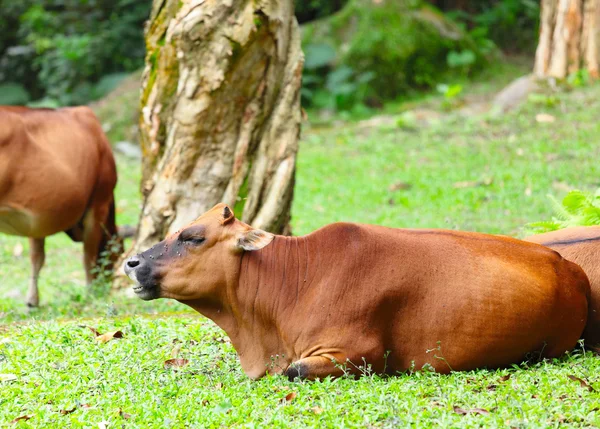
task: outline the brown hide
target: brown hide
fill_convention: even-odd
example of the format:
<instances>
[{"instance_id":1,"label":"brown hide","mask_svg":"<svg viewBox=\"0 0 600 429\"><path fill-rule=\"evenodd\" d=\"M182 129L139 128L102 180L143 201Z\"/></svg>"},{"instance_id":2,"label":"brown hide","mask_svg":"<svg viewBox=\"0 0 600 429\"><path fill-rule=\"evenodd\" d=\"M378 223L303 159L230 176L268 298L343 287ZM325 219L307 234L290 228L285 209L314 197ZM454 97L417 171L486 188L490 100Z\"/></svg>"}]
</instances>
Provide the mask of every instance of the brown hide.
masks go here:
<instances>
[{"instance_id":1,"label":"brown hide","mask_svg":"<svg viewBox=\"0 0 600 429\"><path fill-rule=\"evenodd\" d=\"M520 362L536 352L548 357L560 356L575 345L586 323L589 289L587 278L580 268L547 248L510 238L458 231L394 229L376 226L342 223L332 224L303 237L274 236L254 230L237 220L227 220L228 207L220 204L190 225L147 251L128 260L124 269L137 284L134 289L143 300L166 296L184 302L210 318L226 331L238 353L244 372L253 378L262 377L266 372L313 378L343 373L331 360L344 364L350 373L360 373L359 367L369 364L376 373L392 373L431 366L441 373L485 367L496 368Z\"/></svg>"},{"instance_id":2,"label":"brown hide","mask_svg":"<svg viewBox=\"0 0 600 429\"><path fill-rule=\"evenodd\" d=\"M600 346L600 226L590 226L588 227L573 227L532 236L524 239L528 241L541 244L557 251L565 258L581 266L589 278L591 289L590 305L587 324L582 336L588 344L594 346Z\"/></svg>"},{"instance_id":3,"label":"brown hide","mask_svg":"<svg viewBox=\"0 0 600 429\"><path fill-rule=\"evenodd\" d=\"M84 243L84 261L88 283L93 277L91 270L99 254L103 251L109 237L116 233L113 191L117 181L115 163L110 146L93 112L87 107L64 108L55 110L0 106L0 233L31 237L33 273L28 304L37 306L37 273L43 264L44 254L43 245L45 237L63 231L67 232L73 239Z\"/></svg>"}]
</instances>

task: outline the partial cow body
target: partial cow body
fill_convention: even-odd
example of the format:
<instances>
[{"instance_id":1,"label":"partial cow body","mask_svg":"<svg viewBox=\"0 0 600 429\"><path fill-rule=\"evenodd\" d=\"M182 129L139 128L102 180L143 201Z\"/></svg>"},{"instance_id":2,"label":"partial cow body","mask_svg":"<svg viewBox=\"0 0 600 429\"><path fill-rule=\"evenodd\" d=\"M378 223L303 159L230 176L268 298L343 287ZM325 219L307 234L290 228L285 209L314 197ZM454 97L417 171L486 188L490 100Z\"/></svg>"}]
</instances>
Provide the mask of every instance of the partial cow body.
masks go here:
<instances>
[{"instance_id":1,"label":"partial cow body","mask_svg":"<svg viewBox=\"0 0 600 429\"><path fill-rule=\"evenodd\" d=\"M147 251L128 260L124 269L137 284L134 290L142 299L173 298L188 305L215 321L230 337L246 374L256 379L268 373L284 373L291 378L298 376L313 379L347 372L361 374L361 366L368 365L378 374L430 367L441 373L485 367L494 368L521 362L532 352L549 357L559 356L575 345L586 323L589 291L588 279L580 268L544 247L505 237L455 231L395 229L376 226L345 223L332 224L303 237L275 236L252 228L235 219L226 205L218 205L193 223Z\"/></svg>"},{"instance_id":2,"label":"partial cow body","mask_svg":"<svg viewBox=\"0 0 600 429\"><path fill-rule=\"evenodd\" d=\"M590 305L587 325L582 335L587 344L596 347L600 346L600 226L573 227L527 237L525 240L546 246L560 253L564 258L581 266L589 278L591 289Z\"/></svg>"},{"instance_id":3,"label":"partial cow body","mask_svg":"<svg viewBox=\"0 0 600 429\"><path fill-rule=\"evenodd\" d=\"M89 285L93 278L92 269L99 255L105 248L110 237L116 234L115 215L113 191L117 181L115 163L110 146L93 112L87 107L62 108L58 110L0 106L0 232L9 234L29 237L33 272L27 297L27 305L38 306L37 278L44 261L44 238L64 230L74 241L83 241L86 278Z\"/></svg>"}]
</instances>

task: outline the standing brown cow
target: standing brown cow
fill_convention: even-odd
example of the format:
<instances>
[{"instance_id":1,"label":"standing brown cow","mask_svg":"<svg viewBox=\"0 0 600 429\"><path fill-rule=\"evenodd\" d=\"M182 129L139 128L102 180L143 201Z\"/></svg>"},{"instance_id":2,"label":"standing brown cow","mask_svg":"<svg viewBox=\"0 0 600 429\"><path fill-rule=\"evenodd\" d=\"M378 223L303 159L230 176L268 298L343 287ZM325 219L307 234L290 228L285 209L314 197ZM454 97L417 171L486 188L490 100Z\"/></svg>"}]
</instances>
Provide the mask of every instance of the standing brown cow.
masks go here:
<instances>
[{"instance_id":1,"label":"standing brown cow","mask_svg":"<svg viewBox=\"0 0 600 429\"><path fill-rule=\"evenodd\" d=\"M76 241L83 241L86 278L88 285L94 277L92 270L100 253L105 249L110 238L117 234L113 192L117 180L115 163L110 146L95 115L88 107L63 108L58 110L0 106L0 232L29 237L32 274L26 301L29 306L37 306L39 302L37 279L45 259L44 246L45 237L63 231Z\"/></svg>"},{"instance_id":2,"label":"standing brown cow","mask_svg":"<svg viewBox=\"0 0 600 429\"><path fill-rule=\"evenodd\" d=\"M582 336L588 345L596 347L600 346L600 226L591 226L587 227L573 227L527 237L525 240L541 244L558 252L566 259L576 263L583 268L589 279L591 287L590 307L587 324Z\"/></svg>"},{"instance_id":3,"label":"standing brown cow","mask_svg":"<svg viewBox=\"0 0 600 429\"><path fill-rule=\"evenodd\" d=\"M545 247L505 237L455 231L398 229L346 223L331 224L303 237L275 236L240 222L226 205L219 204L185 228L148 250L127 260L124 271L136 282L133 290L141 299L170 298L183 302L215 321L230 337L246 374L255 379L268 373L283 373L292 379L298 376L311 379L343 374L343 370L336 362L346 366L351 373L360 373L359 366L369 364L376 373L389 373L427 366L444 373L481 367L500 367L520 362L529 354L537 352L546 357L558 357L575 345L586 323L590 283L581 268Z\"/></svg>"}]
</instances>

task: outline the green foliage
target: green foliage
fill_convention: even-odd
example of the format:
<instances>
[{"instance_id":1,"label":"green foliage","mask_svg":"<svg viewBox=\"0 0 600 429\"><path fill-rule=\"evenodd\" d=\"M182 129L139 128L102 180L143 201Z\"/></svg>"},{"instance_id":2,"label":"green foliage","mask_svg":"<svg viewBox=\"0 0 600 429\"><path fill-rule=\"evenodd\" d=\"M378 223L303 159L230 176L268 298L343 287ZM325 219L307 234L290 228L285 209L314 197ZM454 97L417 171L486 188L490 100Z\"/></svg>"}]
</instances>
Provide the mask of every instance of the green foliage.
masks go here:
<instances>
[{"instance_id":1,"label":"green foliage","mask_svg":"<svg viewBox=\"0 0 600 429\"><path fill-rule=\"evenodd\" d=\"M594 193L575 190L570 192L563 198L562 203L558 202L554 197L549 196L551 202L554 209L554 216L551 221L546 221L530 223L526 225L526 230L532 233L539 233L561 229L574 226L589 226L600 225L600 188Z\"/></svg>"},{"instance_id":2,"label":"green foliage","mask_svg":"<svg viewBox=\"0 0 600 429\"><path fill-rule=\"evenodd\" d=\"M348 0L304 0L302 1L295 1L295 14L299 23L303 23L328 16L339 10L346 4Z\"/></svg>"},{"instance_id":3,"label":"green foliage","mask_svg":"<svg viewBox=\"0 0 600 429\"><path fill-rule=\"evenodd\" d=\"M382 101L392 99L418 89L431 88L450 75L465 76L481 65L484 59L475 43L456 25L442 14L421 0L384 0L377 2L366 0L350 0L342 10L329 18L309 24L303 30L303 43L306 59L303 99L305 105L321 108L325 107L346 110L360 103L380 105Z\"/></svg>"},{"instance_id":4,"label":"green foliage","mask_svg":"<svg viewBox=\"0 0 600 429\"><path fill-rule=\"evenodd\" d=\"M467 26L470 34L477 41L477 45L483 48L490 47L494 44L507 51L518 53L529 53L534 51L537 44L538 31L540 12L540 2L536 0L473 0L468 3L467 10L457 10L449 11L450 15Z\"/></svg>"},{"instance_id":5,"label":"green foliage","mask_svg":"<svg viewBox=\"0 0 600 429\"><path fill-rule=\"evenodd\" d=\"M444 99L442 105L443 109L449 110L456 107L462 103L461 95L463 92L463 86L460 84L454 84L450 85L444 84L439 84L436 88L439 93L443 95Z\"/></svg>"},{"instance_id":6,"label":"green foliage","mask_svg":"<svg viewBox=\"0 0 600 429\"><path fill-rule=\"evenodd\" d=\"M0 84L0 105L22 105L27 103L30 99L29 94L25 88L20 84L12 82L7 82L9 83Z\"/></svg>"},{"instance_id":7,"label":"green foliage","mask_svg":"<svg viewBox=\"0 0 600 429\"><path fill-rule=\"evenodd\" d=\"M596 410L600 397L597 375L600 370L600 361L595 354L580 348L559 359L516 365L508 369L461 372L443 375L428 371L399 374L390 378L369 374L357 379L348 376L314 382L290 382L283 376L271 376L253 382L242 373L235 350L223 332L207 319L197 317L188 310L184 314L156 317L116 317L112 315L82 321L38 322L3 327L0 345L0 384L0 419L8 428L13 419L27 414L31 420L17 422L14 427L56 428L61 427L136 427L152 429L189 427L204 428L415 428L598 427L600 416ZM88 326L102 333L121 330L124 337L102 344L97 341ZM164 364L175 356L187 360L183 366L170 368Z\"/></svg>"},{"instance_id":8,"label":"green foliage","mask_svg":"<svg viewBox=\"0 0 600 429\"><path fill-rule=\"evenodd\" d=\"M10 80L22 82L34 99L44 97L54 100L59 104L82 104L100 97L115 84L107 81L98 82L103 76L110 75L113 80L120 72L137 70L143 63L144 53L143 24L149 13L151 2L144 0L46 0L25 0L17 2L0 2L0 13L2 23L13 30L0 34L0 81Z\"/></svg>"}]
</instances>

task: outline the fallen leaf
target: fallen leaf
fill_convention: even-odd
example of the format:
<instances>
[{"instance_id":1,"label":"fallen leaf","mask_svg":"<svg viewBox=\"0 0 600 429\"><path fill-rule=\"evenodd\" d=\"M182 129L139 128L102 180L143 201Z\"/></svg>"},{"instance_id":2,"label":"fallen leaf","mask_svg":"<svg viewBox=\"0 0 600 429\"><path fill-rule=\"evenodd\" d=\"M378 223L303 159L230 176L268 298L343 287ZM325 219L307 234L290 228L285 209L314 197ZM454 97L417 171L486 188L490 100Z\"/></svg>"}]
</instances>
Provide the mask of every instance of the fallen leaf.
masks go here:
<instances>
[{"instance_id":1,"label":"fallen leaf","mask_svg":"<svg viewBox=\"0 0 600 429\"><path fill-rule=\"evenodd\" d=\"M297 396L298 395L294 392L291 392L284 397L286 398L282 398L281 402L290 402L296 398Z\"/></svg>"},{"instance_id":2,"label":"fallen leaf","mask_svg":"<svg viewBox=\"0 0 600 429\"><path fill-rule=\"evenodd\" d=\"M594 391L594 388L587 383L587 382L580 378L573 375L568 375L568 378L573 381L579 382L580 386L587 389L590 391Z\"/></svg>"},{"instance_id":3,"label":"fallen leaf","mask_svg":"<svg viewBox=\"0 0 600 429\"><path fill-rule=\"evenodd\" d=\"M14 374L0 374L0 382L8 381L12 381L17 379L18 377Z\"/></svg>"},{"instance_id":4,"label":"fallen leaf","mask_svg":"<svg viewBox=\"0 0 600 429\"><path fill-rule=\"evenodd\" d=\"M210 401L206 399L203 399L201 403L204 406L206 406L210 404Z\"/></svg>"},{"instance_id":5,"label":"fallen leaf","mask_svg":"<svg viewBox=\"0 0 600 429\"><path fill-rule=\"evenodd\" d=\"M271 388L275 391L289 390L291 388L288 386L274 386Z\"/></svg>"},{"instance_id":6,"label":"fallen leaf","mask_svg":"<svg viewBox=\"0 0 600 429\"><path fill-rule=\"evenodd\" d=\"M317 406L315 406L311 408L311 410L313 413L318 415L323 413L324 411L321 407Z\"/></svg>"},{"instance_id":7,"label":"fallen leaf","mask_svg":"<svg viewBox=\"0 0 600 429\"><path fill-rule=\"evenodd\" d=\"M544 113L540 113L535 116L535 120L539 123L551 123L555 122L556 118L552 115Z\"/></svg>"},{"instance_id":8,"label":"fallen leaf","mask_svg":"<svg viewBox=\"0 0 600 429\"><path fill-rule=\"evenodd\" d=\"M493 182L493 178L488 177L481 180L475 181L466 181L456 182L453 184L453 188L457 189L473 187L490 186Z\"/></svg>"},{"instance_id":9,"label":"fallen leaf","mask_svg":"<svg viewBox=\"0 0 600 429\"><path fill-rule=\"evenodd\" d=\"M506 374L508 375L502 376L499 380L500 382L504 382L508 381L511 377L511 374Z\"/></svg>"},{"instance_id":10,"label":"fallen leaf","mask_svg":"<svg viewBox=\"0 0 600 429\"><path fill-rule=\"evenodd\" d=\"M28 420L32 418L34 416L32 415L23 415L14 419L9 423L14 424L21 420Z\"/></svg>"},{"instance_id":11,"label":"fallen leaf","mask_svg":"<svg viewBox=\"0 0 600 429\"><path fill-rule=\"evenodd\" d=\"M81 408L87 409L91 408L91 405L87 404L83 404L82 403Z\"/></svg>"},{"instance_id":12,"label":"fallen leaf","mask_svg":"<svg viewBox=\"0 0 600 429\"><path fill-rule=\"evenodd\" d=\"M23 247L22 243L19 242L14 246L13 251L13 256L18 258L22 256L24 248Z\"/></svg>"},{"instance_id":13,"label":"fallen leaf","mask_svg":"<svg viewBox=\"0 0 600 429\"><path fill-rule=\"evenodd\" d=\"M71 409L62 409L60 410L60 414L65 415L69 414L75 411L77 407L76 406Z\"/></svg>"},{"instance_id":14,"label":"fallen leaf","mask_svg":"<svg viewBox=\"0 0 600 429\"><path fill-rule=\"evenodd\" d=\"M495 391L497 389L498 385L494 384L492 384L487 386L487 390L491 391Z\"/></svg>"},{"instance_id":15,"label":"fallen leaf","mask_svg":"<svg viewBox=\"0 0 600 429\"><path fill-rule=\"evenodd\" d=\"M170 352L172 358L176 358L178 355L181 349L181 345L180 344L176 344L176 346L171 350L171 354Z\"/></svg>"},{"instance_id":16,"label":"fallen leaf","mask_svg":"<svg viewBox=\"0 0 600 429\"><path fill-rule=\"evenodd\" d=\"M90 330L96 337L101 335L100 334L100 333L94 328L90 326L82 325L77 325L82 328L86 328Z\"/></svg>"},{"instance_id":17,"label":"fallen leaf","mask_svg":"<svg viewBox=\"0 0 600 429\"><path fill-rule=\"evenodd\" d=\"M165 369L174 368L178 368L186 366L190 362L186 359L178 358L174 359L170 359L165 361L164 363L164 367Z\"/></svg>"},{"instance_id":18,"label":"fallen leaf","mask_svg":"<svg viewBox=\"0 0 600 429\"><path fill-rule=\"evenodd\" d=\"M397 182L392 184L388 187L389 191L394 192L400 190L408 190L412 188L412 184L405 182Z\"/></svg>"},{"instance_id":19,"label":"fallen leaf","mask_svg":"<svg viewBox=\"0 0 600 429\"><path fill-rule=\"evenodd\" d=\"M223 384L220 382L215 385L215 389L220 390L223 388Z\"/></svg>"},{"instance_id":20,"label":"fallen leaf","mask_svg":"<svg viewBox=\"0 0 600 429\"><path fill-rule=\"evenodd\" d=\"M453 407L454 412L460 415L476 414L483 415L488 415L489 411L485 409L481 408L465 409L463 409L457 406Z\"/></svg>"},{"instance_id":21,"label":"fallen leaf","mask_svg":"<svg viewBox=\"0 0 600 429\"><path fill-rule=\"evenodd\" d=\"M120 407L118 410L119 415L125 419L130 419L131 417L131 415L127 413L123 412L123 411Z\"/></svg>"},{"instance_id":22,"label":"fallen leaf","mask_svg":"<svg viewBox=\"0 0 600 429\"><path fill-rule=\"evenodd\" d=\"M123 338L123 334L122 331L111 331L96 337L96 340L101 343L105 343L113 339Z\"/></svg>"}]
</instances>

